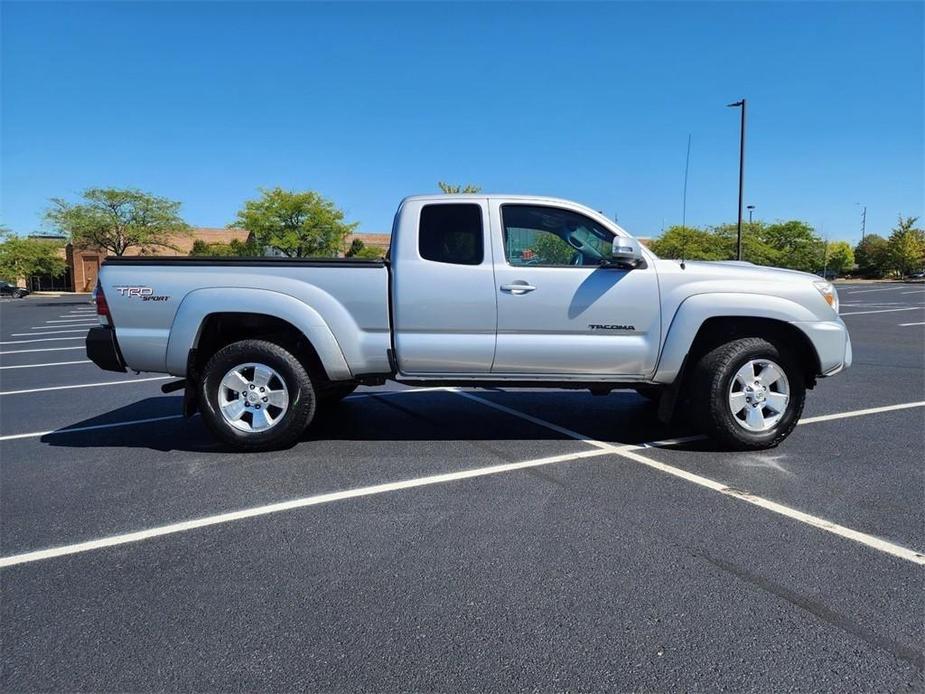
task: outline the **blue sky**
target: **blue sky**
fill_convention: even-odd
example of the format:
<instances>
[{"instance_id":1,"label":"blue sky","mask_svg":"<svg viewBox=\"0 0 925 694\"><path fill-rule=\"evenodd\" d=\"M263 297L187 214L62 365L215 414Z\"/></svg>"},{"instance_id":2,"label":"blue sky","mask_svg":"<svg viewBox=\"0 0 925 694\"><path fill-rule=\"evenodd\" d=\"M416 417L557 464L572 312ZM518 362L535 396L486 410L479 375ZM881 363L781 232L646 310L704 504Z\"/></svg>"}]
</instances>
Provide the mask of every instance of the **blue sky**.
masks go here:
<instances>
[{"instance_id":1,"label":"blue sky","mask_svg":"<svg viewBox=\"0 0 925 694\"><path fill-rule=\"evenodd\" d=\"M745 96L750 101L745 197L761 219L803 218L834 238L859 238L859 202L869 205L868 232L888 232L898 214L923 215L923 177L923 3L485 3L113 3L2 3L2 168L0 221L21 234L38 230L49 197L73 198L89 185L136 187L182 201L185 218L196 226L224 226L261 185L316 190L334 199L365 232L387 231L397 202L406 194L436 191L436 180L479 183L485 191L546 194L575 199L603 211L639 236L656 235L662 226L680 222L684 157L688 134L693 136L686 221L698 225L735 221L739 112L724 105Z\"/></svg>"}]
</instances>

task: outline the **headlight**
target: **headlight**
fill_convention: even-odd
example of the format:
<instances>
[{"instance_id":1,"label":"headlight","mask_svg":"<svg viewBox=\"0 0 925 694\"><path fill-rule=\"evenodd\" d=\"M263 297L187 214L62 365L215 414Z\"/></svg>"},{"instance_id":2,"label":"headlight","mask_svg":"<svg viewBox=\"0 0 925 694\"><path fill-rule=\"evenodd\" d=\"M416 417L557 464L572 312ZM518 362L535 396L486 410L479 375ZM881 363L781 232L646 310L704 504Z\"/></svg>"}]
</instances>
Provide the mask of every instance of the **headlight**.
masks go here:
<instances>
[{"instance_id":1,"label":"headlight","mask_svg":"<svg viewBox=\"0 0 925 694\"><path fill-rule=\"evenodd\" d=\"M826 281L817 281L813 283L815 288L817 289L825 300L837 314L839 310L839 300L837 292L833 284Z\"/></svg>"}]
</instances>

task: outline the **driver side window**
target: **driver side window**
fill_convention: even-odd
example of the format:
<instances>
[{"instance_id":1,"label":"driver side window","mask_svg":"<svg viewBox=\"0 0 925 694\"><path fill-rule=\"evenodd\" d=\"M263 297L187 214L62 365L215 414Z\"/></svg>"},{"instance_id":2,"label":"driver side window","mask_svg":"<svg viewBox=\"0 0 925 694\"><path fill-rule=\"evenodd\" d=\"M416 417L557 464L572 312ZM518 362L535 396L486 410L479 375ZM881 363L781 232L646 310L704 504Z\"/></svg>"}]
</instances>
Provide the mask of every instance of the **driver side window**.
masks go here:
<instances>
[{"instance_id":1,"label":"driver side window","mask_svg":"<svg viewBox=\"0 0 925 694\"><path fill-rule=\"evenodd\" d=\"M501 207L504 236L504 249L507 262L513 266L597 266L608 261L612 252L613 234L585 216L571 211L553 207L529 205L506 204Z\"/></svg>"}]
</instances>

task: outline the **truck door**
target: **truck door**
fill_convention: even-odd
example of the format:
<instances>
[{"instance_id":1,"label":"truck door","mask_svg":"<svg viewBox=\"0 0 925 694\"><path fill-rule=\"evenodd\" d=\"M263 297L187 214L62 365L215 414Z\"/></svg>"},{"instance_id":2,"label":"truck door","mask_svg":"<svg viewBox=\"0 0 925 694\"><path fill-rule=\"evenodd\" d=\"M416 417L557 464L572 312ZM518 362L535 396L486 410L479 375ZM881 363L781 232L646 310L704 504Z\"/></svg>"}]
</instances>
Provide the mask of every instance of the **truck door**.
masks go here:
<instances>
[{"instance_id":1,"label":"truck door","mask_svg":"<svg viewBox=\"0 0 925 694\"><path fill-rule=\"evenodd\" d=\"M489 373L494 354L497 313L487 199L481 198L461 199L455 198L445 202L438 199L413 199L405 202L396 218L400 228L392 231L397 242L391 251L395 269L392 279L392 297L395 345L399 369L402 374L431 375Z\"/></svg>"},{"instance_id":2,"label":"truck door","mask_svg":"<svg viewBox=\"0 0 925 694\"><path fill-rule=\"evenodd\" d=\"M627 269L600 266L610 255L615 232L575 209L544 205L491 201L492 226L501 233L495 233L495 268L498 309L498 334L492 373L497 374L560 374L571 377L640 377L655 371L660 336L660 304L657 277L654 267Z\"/></svg>"}]
</instances>

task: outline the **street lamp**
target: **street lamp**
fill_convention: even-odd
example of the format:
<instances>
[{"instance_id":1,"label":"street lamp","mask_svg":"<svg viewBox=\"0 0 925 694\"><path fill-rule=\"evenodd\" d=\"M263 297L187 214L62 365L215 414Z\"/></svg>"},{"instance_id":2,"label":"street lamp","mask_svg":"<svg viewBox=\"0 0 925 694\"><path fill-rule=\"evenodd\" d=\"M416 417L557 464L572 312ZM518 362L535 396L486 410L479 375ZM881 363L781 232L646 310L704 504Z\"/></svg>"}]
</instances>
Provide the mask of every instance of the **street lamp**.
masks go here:
<instances>
[{"instance_id":1,"label":"street lamp","mask_svg":"<svg viewBox=\"0 0 925 694\"><path fill-rule=\"evenodd\" d=\"M749 225L751 228L752 222L752 215L755 208L755 205L749 205L747 206L749 217Z\"/></svg>"},{"instance_id":2,"label":"street lamp","mask_svg":"<svg viewBox=\"0 0 925 694\"><path fill-rule=\"evenodd\" d=\"M746 98L727 105L727 107L741 107L740 140L739 181L738 204L737 231L737 243L736 260L742 260L742 218L744 175L745 142L746 122Z\"/></svg>"}]
</instances>

